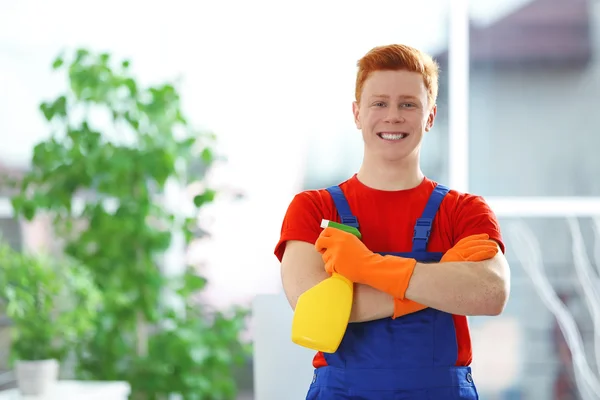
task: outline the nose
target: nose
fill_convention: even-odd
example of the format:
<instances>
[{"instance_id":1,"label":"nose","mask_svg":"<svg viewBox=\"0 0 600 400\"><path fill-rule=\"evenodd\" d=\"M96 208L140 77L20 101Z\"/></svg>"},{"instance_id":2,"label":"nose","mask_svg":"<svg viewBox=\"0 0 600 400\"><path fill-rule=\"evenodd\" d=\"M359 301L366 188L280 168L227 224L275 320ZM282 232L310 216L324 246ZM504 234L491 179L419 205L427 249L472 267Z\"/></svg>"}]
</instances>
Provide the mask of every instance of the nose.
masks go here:
<instances>
[{"instance_id":1,"label":"nose","mask_svg":"<svg viewBox=\"0 0 600 400\"><path fill-rule=\"evenodd\" d=\"M400 123L404 122L404 117L403 117L400 109L396 107L388 107L387 109L387 113L385 117L385 122L392 123Z\"/></svg>"}]
</instances>

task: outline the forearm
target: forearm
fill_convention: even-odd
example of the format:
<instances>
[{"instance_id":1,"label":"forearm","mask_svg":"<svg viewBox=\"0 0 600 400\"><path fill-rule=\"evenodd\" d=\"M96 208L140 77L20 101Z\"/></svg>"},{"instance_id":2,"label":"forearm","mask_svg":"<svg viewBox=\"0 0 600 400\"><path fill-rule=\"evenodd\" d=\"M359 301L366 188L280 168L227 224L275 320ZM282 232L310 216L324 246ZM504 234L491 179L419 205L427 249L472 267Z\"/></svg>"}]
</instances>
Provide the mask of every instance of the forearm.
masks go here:
<instances>
[{"instance_id":1,"label":"forearm","mask_svg":"<svg viewBox=\"0 0 600 400\"><path fill-rule=\"evenodd\" d=\"M501 313L507 301L509 292L509 277L508 266L503 255L500 254L492 259L479 262L449 262L430 264L417 263L410 280L405 294L406 298L433 308L450 313L460 315L497 315Z\"/></svg>"},{"instance_id":2,"label":"forearm","mask_svg":"<svg viewBox=\"0 0 600 400\"><path fill-rule=\"evenodd\" d=\"M353 306L350 318L350 322L366 322L391 317L394 313L394 300L392 296L367 285L361 284L355 284Z\"/></svg>"},{"instance_id":3,"label":"forearm","mask_svg":"<svg viewBox=\"0 0 600 400\"><path fill-rule=\"evenodd\" d=\"M394 300L392 296L386 293L364 284L354 284L354 290L353 303L350 318L350 322L366 322L391 317L394 313ZM297 295L293 295L289 290L285 290L292 309L294 310L300 294L326 279L331 277L323 271L324 273L304 283L301 290Z\"/></svg>"},{"instance_id":4,"label":"forearm","mask_svg":"<svg viewBox=\"0 0 600 400\"><path fill-rule=\"evenodd\" d=\"M323 268L321 257L319 253L314 252L312 245L302 242L292 242L285 251L281 272L283 288L291 307L295 310L298 299L305 292L331 276ZM355 284L353 303L350 319L351 322L363 322L380 319L392 316L394 312L394 302L393 297L368 285L360 284ZM309 257L308 259L300 256Z\"/></svg>"}]
</instances>

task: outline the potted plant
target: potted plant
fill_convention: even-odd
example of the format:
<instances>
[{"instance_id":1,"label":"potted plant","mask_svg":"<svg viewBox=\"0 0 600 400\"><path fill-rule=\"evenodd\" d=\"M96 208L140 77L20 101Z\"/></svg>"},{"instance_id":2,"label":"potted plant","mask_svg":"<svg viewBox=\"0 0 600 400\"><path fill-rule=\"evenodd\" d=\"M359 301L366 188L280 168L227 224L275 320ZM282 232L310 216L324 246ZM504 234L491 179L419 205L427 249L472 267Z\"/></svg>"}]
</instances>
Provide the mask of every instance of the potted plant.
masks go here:
<instances>
[{"instance_id":1,"label":"potted plant","mask_svg":"<svg viewBox=\"0 0 600 400\"><path fill-rule=\"evenodd\" d=\"M23 253L14 250L5 243L0 243L0 258L2 265L0 272L0 299L4 306L5 313L12 323L11 334L10 360L14 365L18 388L25 395L39 395L49 391L59 376L60 364L79 341L92 334L93 324L100 295L91 278L85 270L71 262L58 262L47 257Z\"/></svg>"},{"instance_id":2,"label":"potted plant","mask_svg":"<svg viewBox=\"0 0 600 400\"><path fill-rule=\"evenodd\" d=\"M198 223L197 212L223 194L206 183L205 175L216 158L213 135L196 129L185 114L178 87L174 82L159 82L148 87L138 80L129 61L115 59L111 54L80 49L60 56L53 63L53 68L64 75L67 86L63 92L40 104L40 110L47 122L50 135L34 147L29 170L18 185L18 194L11 199L17 216L29 220L41 213L52 216L52 228L64 246L64 252L86 268L102 291L102 310L95 322L94 336L79 342L75 351L76 378L87 380L127 380L131 386L133 399L155 400L168 398L174 394L185 400L200 399L233 399L237 396L234 368L245 361L250 352L239 336L245 327L247 310L214 311L198 300L207 283L194 266L186 265L187 273L166 273L165 255L173 242L180 243L180 250L206 233ZM167 188L172 184L190 192L189 203L166 206Z\"/></svg>"}]
</instances>

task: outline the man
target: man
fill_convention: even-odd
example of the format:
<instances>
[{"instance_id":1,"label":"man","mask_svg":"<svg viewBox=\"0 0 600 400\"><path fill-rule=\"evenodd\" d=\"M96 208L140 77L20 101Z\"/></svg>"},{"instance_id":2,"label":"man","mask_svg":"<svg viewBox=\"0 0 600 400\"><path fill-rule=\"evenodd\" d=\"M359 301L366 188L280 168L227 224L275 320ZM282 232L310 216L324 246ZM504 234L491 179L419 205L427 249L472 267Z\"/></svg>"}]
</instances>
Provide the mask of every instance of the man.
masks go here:
<instances>
[{"instance_id":1,"label":"man","mask_svg":"<svg viewBox=\"0 0 600 400\"><path fill-rule=\"evenodd\" d=\"M359 61L353 115L364 141L364 158L358 173L339 185L325 190L305 191L295 196L287 211L275 253L281 262L283 287L293 309L300 294L337 272L355 283L355 298L349 326L338 350L332 354L318 353L314 359L315 374L307 396L308 400L383 399L474 399L478 397L469 366L471 362L471 343L466 316L497 315L502 312L509 294L509 272L498 222L494 214L481 197L450 190L425 177L420 168L419 154L423 135L432 129L437 112L438 66L430 57L415 49L404 45L392 45L374 48ZM362 234L362 241L350 234L335 228L320 229L321 219L328 219L358 227Z\"/></svg>"}]
</instances>

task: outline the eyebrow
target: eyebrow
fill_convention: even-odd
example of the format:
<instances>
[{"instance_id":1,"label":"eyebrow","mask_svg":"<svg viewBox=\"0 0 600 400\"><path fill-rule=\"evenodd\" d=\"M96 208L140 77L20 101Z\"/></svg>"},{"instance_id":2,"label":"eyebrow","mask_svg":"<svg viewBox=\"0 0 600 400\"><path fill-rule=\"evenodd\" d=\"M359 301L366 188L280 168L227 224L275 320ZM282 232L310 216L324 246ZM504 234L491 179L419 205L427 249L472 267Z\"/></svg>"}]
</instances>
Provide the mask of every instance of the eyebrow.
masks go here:
<instances>
[{"instance_id":1,"label":"eyebrow","mask_svg":"<svg viewBox=\"0 0 600 400\"><path fill-rule=\"evenodd\" d=\"M403 99L419 100L418 99L418 98L414 96L410 95L400 95L402 96L398 96L398 98ZM375 94L377 95L372 95L371 98L378 98L389 99L390 97L389 95L379 94Z\"/></svg>"}]
</instances>

